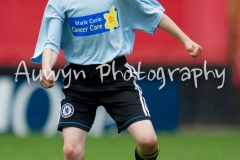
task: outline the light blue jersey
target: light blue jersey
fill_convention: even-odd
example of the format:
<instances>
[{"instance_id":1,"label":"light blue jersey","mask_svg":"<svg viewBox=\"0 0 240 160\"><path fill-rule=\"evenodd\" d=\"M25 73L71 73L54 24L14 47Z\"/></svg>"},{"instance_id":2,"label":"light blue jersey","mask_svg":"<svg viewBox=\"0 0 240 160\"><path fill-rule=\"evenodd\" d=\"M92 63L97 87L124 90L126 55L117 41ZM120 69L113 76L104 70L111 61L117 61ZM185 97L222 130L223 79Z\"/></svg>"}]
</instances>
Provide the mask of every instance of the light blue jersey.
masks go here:
<instances>
[{"instance_id":1,"label":"light blue jersey","mask_svg":"<svg viewBox=\"0 0 240 160\"><path fill-rule=\"evenodd\" d=\"M31 59L32 62L41 63L42 59L42 53L44 49L49 48L58 53L63 49L65 60L69 63L84 65L95 64L103 64L112 61L114 58L123 56L131 53L134 42L134 31L138 29L148 33L153 34L157 27L163 15L164 9L156 0L88 0L84 1L74 0L49 0L45 10L36 47L34 55Z\"/></svg>"}]
</instances>

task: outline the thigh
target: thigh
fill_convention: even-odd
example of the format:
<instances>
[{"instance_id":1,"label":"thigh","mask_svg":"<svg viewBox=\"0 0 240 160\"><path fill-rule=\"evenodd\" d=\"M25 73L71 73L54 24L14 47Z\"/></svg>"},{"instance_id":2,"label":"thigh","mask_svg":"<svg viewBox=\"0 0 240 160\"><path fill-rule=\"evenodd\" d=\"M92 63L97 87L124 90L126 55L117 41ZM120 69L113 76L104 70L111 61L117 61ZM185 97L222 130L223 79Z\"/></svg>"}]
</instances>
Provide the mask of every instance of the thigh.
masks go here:
<instances>
[{"instance_id":1,"label":"thigh","mask_svg":"<svg viewBox=\"0 0 240 160\"><path fill-rule=\"evenodd\" d=\"M64 145L65 148L68 147L79 150L79 151L84 150L87 136L88 132L85 131L81 129L73 127L66 127L64 128L63 129Z\"/></svg>"}]
</instances>

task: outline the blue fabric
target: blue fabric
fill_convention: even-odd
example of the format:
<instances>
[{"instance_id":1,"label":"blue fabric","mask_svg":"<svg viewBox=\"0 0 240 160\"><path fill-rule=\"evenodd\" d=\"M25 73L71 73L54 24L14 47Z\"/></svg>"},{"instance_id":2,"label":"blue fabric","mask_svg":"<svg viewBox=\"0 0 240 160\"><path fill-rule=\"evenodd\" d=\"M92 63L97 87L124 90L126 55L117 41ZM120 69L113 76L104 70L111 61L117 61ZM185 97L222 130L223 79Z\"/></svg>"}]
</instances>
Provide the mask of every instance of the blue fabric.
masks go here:
<instances>
[{"instance_id":1,"label":"blue fabric","mask_svg":"<svg viewBox=\"0 0 240 160\"><path fill-rule=\"evenodd\" d=\"M41 63L42 57L41 59L42 53L45 48L49 48L58 53L59 53L61 49L64 51L64 56L67 62L70 63L85 65L94 64L101 64L109 62L115 58L132 53L131 52L134 44L134 30L140 30L152 34L154 33L160 21L165 10L156 0L89 0L85 1L71 0L49 0L45 10L36 47L34 55L31 59L32 62L37 63Z\"/></svg>"}]
</instances>

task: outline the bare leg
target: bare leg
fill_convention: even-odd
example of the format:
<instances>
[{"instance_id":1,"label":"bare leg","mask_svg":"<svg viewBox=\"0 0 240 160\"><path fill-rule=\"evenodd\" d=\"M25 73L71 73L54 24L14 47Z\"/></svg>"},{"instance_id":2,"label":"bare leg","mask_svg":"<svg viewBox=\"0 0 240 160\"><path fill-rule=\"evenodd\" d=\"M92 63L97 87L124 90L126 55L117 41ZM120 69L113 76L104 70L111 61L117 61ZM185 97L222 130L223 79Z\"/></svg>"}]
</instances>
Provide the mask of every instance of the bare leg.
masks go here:
<instances>
[{"instance_id":1,"label":"bare leg","mask_svg":"<svg viewBox=\"0 0 240 160\"><path fill-rule=\"evenodd\" d=\"M67 128L63 128L63 132L64 142L63 151L65 159L66 160L84 160L84 153L86 140L88 132L85 131L78 128L70 127L65 127Z\"/></svg>"},{"instance_id":2,"label":"bare leg","mask_svg":"<svg viewBox=\"0 0 240 160\"><path fill-rule=\"evenodd\" d=\"M154 129L150 120L142 120L144 121L140 121L136 122L129 126L128 130L135 141L137 145L137 149L141 154L146 155L151 155L157 151L158 150L157 137L155 133Z\"/></svg>"}]
</instances>

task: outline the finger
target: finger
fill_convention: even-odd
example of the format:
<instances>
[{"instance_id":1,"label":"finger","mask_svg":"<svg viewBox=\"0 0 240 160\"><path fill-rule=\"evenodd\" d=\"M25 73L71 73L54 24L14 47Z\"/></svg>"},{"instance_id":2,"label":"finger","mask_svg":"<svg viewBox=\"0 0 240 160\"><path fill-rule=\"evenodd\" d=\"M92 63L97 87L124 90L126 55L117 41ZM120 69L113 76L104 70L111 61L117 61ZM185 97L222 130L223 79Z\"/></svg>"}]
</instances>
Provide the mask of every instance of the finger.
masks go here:
<instances>
[{"instance_id":1,"label":"finger","mask_svg":"<svg viewBox=\"0 0 240 160\"><path fill-rule=\"evenodd\" d=\"M46 89L51 88L55 85L55 83L49 84L43 83L45 82L40 81L41 86Z\"/></svg>"},{"instance_id":2,"label":"finger","mask_svg":"<svg viewBox=\"0 0 240 160\"><path fill-rule=\"evenodd\" d=\"M44 77L40 82L41 85L45 88L52 88L55 84L54 80L53 82L49 82L51 81L45 79Z\"/></svg>"},{"instance_id":3,"label":"finger","mask_svg":"<svg viewBox=\"0 0 240 160\"><path fill-rule=\"evenodd\" d=\"M43 76L43 80L47 81L49 84L54 83L55 83L54 76L46 77L44 74Z\"/></svg>"},{"instance_id":4,"label":"finger","mask_svg":"<svg viewBox=\"0 0 240 160\"><path fill-rule=\"evenodd\" d=\"M189 52L193 52L194 50L194 46L190 46L192 47L188 47L187 50Z\"/></svg>"},{"instance_id":5,"label":"finger","mask_svg":"<svg viewBox=\"0 0 240 160\"><path fill-rule=\"evenodd\" d=\"M55 81L52 79L51 79L47 80L47 81L49 85L49 86L53 87L55 85Z\"/></svg>"},{"instance_id":6,"label":"finger","mask_svg":"<svg viewBox=\"0 0 240 160\"><path fill-rule=\"evenodd\" d=\"M199 46L198 45L197 56L199 56L202 50L202 48L203 47Z\"/></svg>"},{"instance_id":7,"label":"finger","mask_svg":"<svg viewBox=\"0 0 240 160\"><path fill-rule=\"evenodd\" d=\"M47 86L41 81L40 80L40 84L43 88L47 89Z\"/></svg>"},{"instance_id":8,"label":"finger","mask_svg":"<svg viewBox=\"0 0 240 160\"><path fill-rule=\"evenodd\" d=\"M54 77L50 77L48 80L49 83L54 83L55 82L53 78Z\"/></svg>"},{"instance_id":9,"label":"finger","mask_svg":"<svg viewBox=\"0 0 240 160\"><path fill-rule=\"evenodd\" d=\"M54 82L55 72L54 71L46 72L44 69L43 75L42 75L44 79L50 82Z\"/></svg>"},{"instance_id":10,"label":"finger","mask_svg":"<svg viewBox=\"0 0 240 160\"><path fill-rule=\"evenodd\" d=\"M47 81L46 80L42 80L41 82L40 80L40 83L43 87L47 89L49 85Z\"/></svg>"},{"instance_id":11,"label":"finger","mask_svg":"<svg viewBox=\"0 0 240 160\"><path fill-rule=\"evenodd\" d=\"M50 81L54 81L54 75L52 74L53 70L51 73L47 75L43 75L44 79ZM50 74L51 74L51 75L50 76Z\"/></svg>"},{"instance_id":12,"label":"finger","mask_svg":"<svg viewBox=\"0 0 240 160\"><path fill-rule=\"evenodd\" d=\"M198 56L197 52L195 51L189 54L194 58L197 58Z\"/></svg>"},{"instance_id":13,"label":"finger","mask_svg":"<svg viewBox=\"0 0 240 160\"><path fill-rule=\"evenodd\" d=\"M200 46L196 46L194 51L191 53L190 54L192 57L197 58L201 52L201 47Z\"/></svg>"},{"instance_id":14,"label":"finger","mask_svg":"<svg viewBox=\"0 0 240 160\"><path fill-rule=\"evenodd\" d=\"M54 80L49 78L50 79L48 79L44 77L43 81L47 84L54 84L56 82Z\"/></svg>"},{"instance_id":15,"label":"finger","mask_svg":"<svg viewBox=\"0 0 240 160\"><path fill-rule=\"evenodd\" d=\"M48 88L52 88L55 84L54 80L52 83L49 83Z\"/></svg>"}]
</instances>

